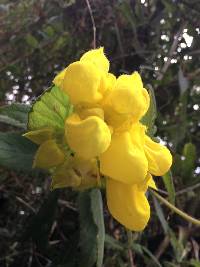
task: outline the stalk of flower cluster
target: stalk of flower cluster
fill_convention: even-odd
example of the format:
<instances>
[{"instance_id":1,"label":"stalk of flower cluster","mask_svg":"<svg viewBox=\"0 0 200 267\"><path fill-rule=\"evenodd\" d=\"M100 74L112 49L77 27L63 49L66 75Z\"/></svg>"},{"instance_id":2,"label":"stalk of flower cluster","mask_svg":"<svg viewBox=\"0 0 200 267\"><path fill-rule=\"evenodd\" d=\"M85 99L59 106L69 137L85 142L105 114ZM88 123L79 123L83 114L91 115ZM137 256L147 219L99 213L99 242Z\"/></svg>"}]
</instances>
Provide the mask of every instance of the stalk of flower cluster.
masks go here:
<instances>
[{"instance_id":1,"label":"stalk of flower cluster","mask_svg":"<svg viewBox=\"0 0 200 267\"><path fill-rule=\"evenodd\" d=\"M152 190L150 190L153 195L169 208L175 212L177 214L189 222L194 224L198 226L200 226L200 220L196 219L184 212L179 209L169 202L159 194L155 191L151 189Z\"/></svg>"}]
</instances>

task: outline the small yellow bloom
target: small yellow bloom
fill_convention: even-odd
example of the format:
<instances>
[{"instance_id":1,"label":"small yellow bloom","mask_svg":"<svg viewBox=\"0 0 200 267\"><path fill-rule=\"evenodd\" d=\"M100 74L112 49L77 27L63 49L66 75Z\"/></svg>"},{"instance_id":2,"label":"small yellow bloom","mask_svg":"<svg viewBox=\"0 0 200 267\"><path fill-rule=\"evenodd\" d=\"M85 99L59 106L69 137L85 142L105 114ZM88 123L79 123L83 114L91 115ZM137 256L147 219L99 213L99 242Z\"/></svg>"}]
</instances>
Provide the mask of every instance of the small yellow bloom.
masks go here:
<instances>
[{"instance_id":1,"label":"small yellow bloom","mask_svg":"<svg viewBox=\"0 0 200 267\"><path fill-rule=\"evenodd\" d=\"M70 98L71 103L75 105L85 103L93 104L98 102L102 99L102 95L99 91L101 78L101 72L89 61L79 61L71 64L66 68L63 85L63 89Z\"/></svg>"},{"instance_id":2,"label":"small yellow bloom","mask_svg":"<svg viewBox=\"0 0 200 267\"><path fill-rule=\"evenodd\" d=\"M58 73L56 77L54 78L53 83L61 89L63 89L63 83L65 74L66 68L63 70L59 73Z\"/></svg>"},{"instance_id":3,"label":"small yellow bloom","mask_svg":"<svg viewBox=\"0 0 200 267\"><path fill-rule=\"evenodd\" d=\"M83 55L80 60L81 61L88 61L94 64L97 68L105 73L108 73L109 69L109 65L110 65L108 60L104 54L104 50L103 47L98 48L100 49L94 49L87 52L83 54Z\"/></svg>"},{"instance_id":4,"label":"small yellow bloom","mask_svg":"<svg viewBox=\"0 0 200 267\"><path fill-rule=\"evenodd\" d=\"M150 137L146 136L145 137L145 153L148 161L149 167L149 172L154 175L159 176L161 176L165 174L170 168L172 164L172 156L169 150L164 146L160 144L153 141Z\"/></svg>"},{"instance_id":5,"label":"small yellow bloom","mask_svg":"<svg viewBox=\"0 0 200 267\"><path fill-rule=\"evenodd\" d=\"M100 160L100 170L104 175L108 176L117 181L127 184L133 184L142 182L145 178L147 174L148 168L148 163L145 155L144 150L142 143L142 135L138 134L138 130L141 132L141 129L136 129L136 131L132 133L132 135L128 132L124 132L119 134L117 133L112 135L112 139L109 147L104 153L99 156Z\"/></svg>"},{"instance_id":6,"label":"small yellow bloom","mask_svg":"<svg viewBox=\"0 0 200 267\"><path fill-rule=\"evenodd\" d=\"M138 122L148 109L149 105L149 96L147 92L144 88L139 74L136 72L131 75L121 75L116 81L114 88L110 92L104 102L105 108L105 117L108 123L114 127L114 128L118 128L128 121L132 124Z\"/></svg>"},{"instance_id":7,"label":"small yellow bloom","mask_svg":"<svg viewBox=\"0 0 200 267\"><path fill-rule=\"evenodd\" d=\"M72 150L79 156L85 159L90 159L98 156L105 151L109 147L111 139L111 134L109 128L103 120L96 116L90 116L83 120L81 120L78 114L72 114L66 121L65 132L66 140Z\"/></svg>"},{"instance_id":8,"label":"small yellow bloom","mask_svg":"<svg viewBox=\"0 0 200 267\"><path fill-rule=\"evenodd\" d=\"M133 231L140 231L144 229L147 224L149 220L150 214L150 207L145 195L145 191L139 189L137 185L128 185L108 178L106 184L107 199L107 203L109 210L114 218L123 225L127 228Z\"/></svg>"}]
</instances>

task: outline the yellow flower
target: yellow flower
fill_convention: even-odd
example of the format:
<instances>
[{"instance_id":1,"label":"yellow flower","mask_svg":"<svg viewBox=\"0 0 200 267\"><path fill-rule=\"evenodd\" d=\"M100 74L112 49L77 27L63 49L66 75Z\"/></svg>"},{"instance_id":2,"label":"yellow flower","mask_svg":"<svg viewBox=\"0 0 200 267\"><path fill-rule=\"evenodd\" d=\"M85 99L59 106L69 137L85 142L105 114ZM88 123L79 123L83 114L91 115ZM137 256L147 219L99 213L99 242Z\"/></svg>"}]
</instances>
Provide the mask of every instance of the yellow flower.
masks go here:
<instances>
[{"instance_id":1,"label":"yellow flower","mask_svg":"<svg viewBox=\"0 0 200 267\"><path fill-rule=\"evenodd\" d=\"M127 184L132 184L141 183L145 178L147 174L148 168L148 162L145 155L144 150L144 128L139 124L134 126L134 128L131 133L127 131L120 133L113 133L111 143L109 147L100 157L100 169L101 173L114 179L117 181Z\"/></svg>"},{"instance_id":2,"label":"yellow flower","mask_svg":"<svg viewBox=\"0 0 200 267\"><path fill-rule=\"evenodd\" d=\"M154 175L157 176L161 176L165 174L170 168L172 164L172 157L170 151L164 146L160 144L153 141L150 137L146 136L145 137L145 153L148 161L149 167L149 172Z\"/></svg>"},{"instance_id":3,"label":"yellow flower","mask_svg":"<svg viewBox=\"0 0 200 267\"><path fill-rule=\"evenodd\" d=\"M94 49L87 52L81 57L80 61L90 61L92 63L99 69L103 72L107 73L109 70L109 62L107 58L105 57L103 47L98 48L100 49Z\"/></svg>"},{"instance_id":4,"label":"yellow flower","mask_svg":"<svg viewBox=\"0 0 200 267\"><path fill-rule=\"evenodd\" d=\"M85 120L81 120L78 114L72 114L66 121L66 132L65 130L66 139L71 149L79 156L85 159L90 159L98 156L104 152L110 146L111 136L109 128L104 121L100 118L96 116L88 116Z\"/></svg>"},{"instance_id":5,"label":"yellow flower","mask_svg":"<svg viewBox=\"0 0 200 267\"><path fill-rule=\"evenodd\" d=\"M106 87L109 86L106 82L106 78L110 77L108 73L109 67L109 63L108 59L104 56L103 48L99 48L85 53L81 58L80 61L75 62L71 64L56 76L53 81L55 85L56 85L66 92L70 98L72 104L76 105L81 104L94 104L99 102L103 98L102 93L106 91Z\"/></svg>"},{"instance_id":6,"label":"yellow flower","mask_svg":"<svg viewBox=\"0 0 200 267\"><path fill-rule=\"evenodd\" d=\"M136 231L140 231L144 229L148 222L150 215L150 207L145 195L145 191L141 190L136 184L132 185L128 185L124 183L118 182L112 179L108 178L106 184L107 197L107 201L108 207L113 217L128 229Z\"/></svg>"},{"instance_id":7,"label":"yellow flower","mask_svg":"<svg viewBox=\"0 0 200 267\"><path fill-rule=\"evenodd\" d=\"M122 126L126 123L126 125L128 121L130 126L134 123L138 122L148 109L149 105L149 96L147 91L143 87L142 81L140 76L136 71L131 75L121 75L117 80L114 87L110 92L104 102L105 107L105 118L109 124L113 126L114 128L118 128Z\"/></svg>"},{"instance_id":8,"label":"yellow flower","mask_svg":"<svg viewBox=\"0 0 200 267\"><path fill-rule=\"evenodd\" d=\"M150 100L148 92L144 87L139 73L135 72L130 75L122 75L117 78L109 72L109 62L103 51L103 47L86 52L79 61L74 62L67 67L54 78L53 83L66 93L74 107L74 113L67 118L65 122L65 132L61 142L57 142L55 134L51 129L43 129L27 133L26 137L40 145L35 158L34 165L43 168L50 168L54 167L53 179L52 184L53 188L69 186L77 188L88 188L88 186L97 186L97 180L93 179L97 171L97 159L100 163L100 172L106 177L106 190L108 207L113 217L130 230L139 231L143 230L147 224L150 216L150 207L145 194L149 186L155 189L157 188L151 175L161 176L168 171L172 163L172 156L167 148L155 142L145 134L146 128L140 122L141 118L145 115L149 107ZM66 156L63 148L66 141L74 155Z\"/></svg>"}]
</instances>

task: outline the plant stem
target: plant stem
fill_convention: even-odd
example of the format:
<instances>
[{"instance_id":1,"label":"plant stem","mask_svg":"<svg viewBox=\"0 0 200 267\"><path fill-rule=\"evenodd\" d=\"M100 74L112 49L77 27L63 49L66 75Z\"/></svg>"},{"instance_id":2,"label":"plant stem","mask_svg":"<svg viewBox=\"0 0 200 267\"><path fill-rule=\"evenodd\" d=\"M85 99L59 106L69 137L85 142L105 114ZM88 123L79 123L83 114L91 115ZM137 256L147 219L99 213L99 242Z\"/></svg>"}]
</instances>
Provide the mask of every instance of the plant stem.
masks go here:
<instances>
[{"instance_id":1,"label":"plant stem","mask_svg":"<svg viewBox=\"0 0 200 267\"><path fill-rule=\"evenodd\" d=\"M127 229L128 246L128 252L130 267L136 267L136 265L135 265L133 260L132 247L131 249L133 242L133 238L132 231L131 231Z\"/></svg>"},{"instance_id":2,"label":"plant stem","mask_svg":"<svg viewBox=\"0 0 200 267\"><path fill-rule=\"evenodd\" d=\"M179 215L180 216L189 222L194 224L198 226L200 226L200 220L196 219L184 212L179 209L173 205L164 198L159 194L155 191L151 189L152 190L150 190L153 195L169 208Z\"/></svg>"}]
</instances>

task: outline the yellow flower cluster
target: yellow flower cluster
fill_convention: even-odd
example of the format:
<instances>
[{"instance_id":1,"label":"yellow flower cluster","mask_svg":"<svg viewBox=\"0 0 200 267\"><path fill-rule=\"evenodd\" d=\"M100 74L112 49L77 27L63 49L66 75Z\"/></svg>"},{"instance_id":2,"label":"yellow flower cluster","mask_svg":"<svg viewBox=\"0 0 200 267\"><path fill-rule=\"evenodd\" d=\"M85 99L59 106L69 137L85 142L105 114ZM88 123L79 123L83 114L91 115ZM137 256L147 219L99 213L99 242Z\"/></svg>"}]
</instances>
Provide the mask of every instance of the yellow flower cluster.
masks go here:
<instances>
[{"instance_id":1,"label":"yellow flower cluster","mask_svg":"<svg viewBox=\"0 0 200 267\"><path fill-rule=\"evenodd\" d=\"M100 165L100 173L106 177L106 183L107 201L108 207L113 217L130 230L139 231L143 230L147 224L150 216L150 207L145 194L148 186L156 187L151 175L160 176L166 173L170 168L172 161L172 156L167 148L155 142L146 135L146 127L139 122L148 110L150 101L148 92L143 86L140 75L136 72L130 75L122 75L117 78L109 72L109 62L103 51L103 47L89 51L82 56L80 60L71 64L55 77L53 83L64 91L69 96L70 100L74 107L74 112L66 119L65 126L65 139L75 156L69 160L64 159L63 153L56 143L50 138L46 142L46 147L39 148L51 153L52 163L57 160L57 165L61 164L54 174L54 183L63 186L67 184L74 186L80 185L80 176L94 170L94 164L98 158ZM40 159L37 158L36 166L45 166L47 153ZM67 168L76 164L76 172L72 172L74 168ZM65 182L68 174L71 178L71 182ZM54 146L52 152L47 150L49 150Z\"/></svg>"}]
</instances>

